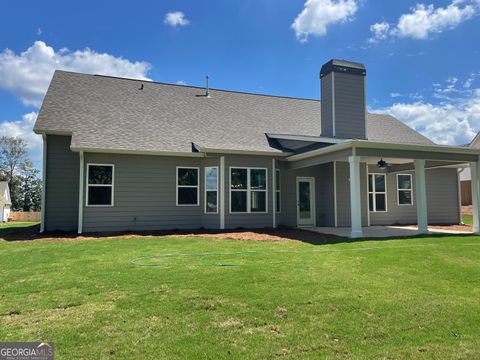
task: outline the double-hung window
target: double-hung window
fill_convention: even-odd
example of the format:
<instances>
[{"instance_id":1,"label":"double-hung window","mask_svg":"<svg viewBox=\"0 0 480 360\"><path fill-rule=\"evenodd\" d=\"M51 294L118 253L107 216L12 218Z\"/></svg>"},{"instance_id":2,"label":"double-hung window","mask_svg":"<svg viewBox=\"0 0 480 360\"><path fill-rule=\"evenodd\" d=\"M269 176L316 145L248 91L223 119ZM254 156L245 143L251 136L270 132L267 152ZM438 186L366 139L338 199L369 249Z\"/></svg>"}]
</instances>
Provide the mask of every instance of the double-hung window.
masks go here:
<instances>
[{"instance_id":1,"label":"double-hung window","mask_svg":"<svg viewBox=\"0 0 480 360\"><path fill-rule=\"evenodd\" d=\"M370 212L386 212L387 210L386 180L385 174L369 174L368 177L369 209Z\"/></svg>"},{"instance_id":2,"label":"double-hung window","mask_svg":"<svg viewBox=\"0 0 480 360\"><path fill-rule=\"evenodd\" d=\"M267 169L263 168L250 168L230 167L230 213L267 213Z\"/></svg>"},{"instance_id":3,"label":"double-hung window","mask_svg":"<svg viewBox=\"0 0 480 360\"><path fill-rule=\"evenodd\" d=\"M397 195L398 205L413 205L413 195L412 178L412 174L397 174Z\"/></svg>"},{"instance_id":4,"label":"double-hung window","mask_svg":"<svg viewBox=\"0 0 480 360\"><path fill-rule=\"evenodd\" d=\"M177 167L176 186L176 206L199 206L199 167Z\"/></svg>"},{"instance_id":5,"label":"double-hung window","mask_svg":"<svg viewBox=\"0 0 480 360\"><path fill-rule=\"evenodd\" d=\"M280 170L278 169L276 169L275 186L275 194L276 198L275 199L276 211L278 214L281 210L281 189Z\"/></svg>"},{"instance_id":6,"label":"double-hung window","mask_svg":"<svg viewBox=\"0 0 480 360\"><path fill-rule=\"evenodd\" d=\"M87 164L87 187L86 206L113 206L114 196L113 197L114 181L114 165L106 164Z\"/></svg>"},{"instance_id":7,"label":"double-hung window","mask_svg":"<svg viewBox=\"0 0 480 360\"><path fill-rule=\"evenodd\" d=\"M205 213L210 214L214 214L218 213L218 167L206 167L205 170Z\"/></svg>"}]
</instances>

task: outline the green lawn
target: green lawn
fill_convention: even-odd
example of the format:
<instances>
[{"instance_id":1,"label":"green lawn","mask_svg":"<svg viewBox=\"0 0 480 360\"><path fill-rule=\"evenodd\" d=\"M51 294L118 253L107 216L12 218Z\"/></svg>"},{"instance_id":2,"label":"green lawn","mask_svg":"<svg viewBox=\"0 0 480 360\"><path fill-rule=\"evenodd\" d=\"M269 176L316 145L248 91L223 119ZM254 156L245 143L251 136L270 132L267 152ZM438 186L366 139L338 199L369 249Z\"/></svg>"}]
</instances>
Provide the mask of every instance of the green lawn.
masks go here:
<instances>
[{"instance_id":1,"label":"green lawn","mask_svg":"<svg viewBox=\"0 0 480 360\"><path fill-rule=\"evenodd\" d=\"M467 225L472 225L473 221L472 215L470 214L462 214L462 222Z\"/></svg>"},{"instance_id":2,"label":"green lawn","mask_svg":"<svg viewBox=\"0 0 480 360\"><path fill-rule=\"evenodd\" d=\"M95 240L45 240L8 242L0 240L0 341L54 341L57 359L119 358L124 359L238 359L253 358L270 359L283 356L287 358L354 358L423 359L480 358L480 238L475 236L459 237L428 237L396 240L345 242L317 245L298 242L252 242L197 238L148 237ZM164 265L139 267L129 262L137 256L174 254L166 257L138 259L137 264ZM212 264L237 265L233 266L211 266Z\"/></svg>"}]
</instances>

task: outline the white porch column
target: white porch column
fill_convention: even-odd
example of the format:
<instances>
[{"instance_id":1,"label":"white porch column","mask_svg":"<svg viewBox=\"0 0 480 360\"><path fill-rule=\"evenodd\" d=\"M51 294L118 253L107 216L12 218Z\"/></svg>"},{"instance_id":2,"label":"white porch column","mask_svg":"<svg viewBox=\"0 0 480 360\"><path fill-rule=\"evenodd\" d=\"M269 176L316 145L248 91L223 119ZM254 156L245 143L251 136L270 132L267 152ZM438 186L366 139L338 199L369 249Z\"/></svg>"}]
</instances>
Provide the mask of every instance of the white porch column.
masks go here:
<instances>
[{"instance_id":1,"label":"white porch column","mask_svg":"<svg viewBox=\"0 0 480 360\"><path fill-rule=\"evenodd\" d=\"M220 209L219 207L220 215L220 229L225 229L225 156L221 156L220 159L220 170L219 168L220 182L219 197L220 203L219 201Z\"/></svg>"},{"instance_id":2,"label":"white porch column","mask_svg":"<svg viewBox=\"0 0 480 360\"><path fill-rule=\"evenodd\" d=\"M426 191L425 170L425 160L421 159L414 160L415 170L415 183L416 195L417 219L418 229L419 233L428 233L428 226L427 203Z\"/></svg>"},{"instance_id":3,"label":"white porch column","mask_svg":"<svg viewBox=\"0 0 480 360\"><path fill-rule=\"evenodd\" d=\"M472 206L473 228L473 233L480 233L480 193L479 195L480 189L480 159L479 161L470 163L471 177Z\"/></svg>"},{"instance_id":4,"label":"white porch column","mask_svg":"<svg viewBox=\"0 0 480 360\"><path fill-rule=\"evenodd\" d=\"M276 173L276 161L274 157L272 160L272 192L271 190L272 196L272 227L276 229L276 187L278 179L277 180Z\"/></svg>"},{"instance_id":5,"label":"white porch column","mask_svg":"<svg viewBox=\"0 0 480 360\"><path fill-rule=\"evenodd\" d=\"M78 214L78 234L82 234L83 230L83 215L84 183L84 155L83 151L80 151L79 155L80 159L79 164L79 193Z\"/></svg>"},{"instance_id":6,"label":"white porch column","mask_svg":"<svg viewBox=\"0 0 480 360\"><path fill-rule=\"evenodd\" d=\"M360 168L360 158L357 156L349 156L350 174L350 188L351 210L351 237L354 238L363 236L362 228L361 209L361 191Z\"/></svg>"}]
</instances>

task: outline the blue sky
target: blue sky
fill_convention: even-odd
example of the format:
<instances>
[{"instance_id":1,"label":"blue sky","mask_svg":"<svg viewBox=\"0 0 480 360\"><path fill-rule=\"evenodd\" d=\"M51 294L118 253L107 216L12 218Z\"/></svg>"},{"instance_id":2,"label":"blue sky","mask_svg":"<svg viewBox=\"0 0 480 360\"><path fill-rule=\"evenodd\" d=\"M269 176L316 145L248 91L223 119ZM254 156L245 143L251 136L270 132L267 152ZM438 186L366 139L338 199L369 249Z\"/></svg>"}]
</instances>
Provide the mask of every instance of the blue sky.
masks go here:
<instances>
[{"instance_id":1,"label":"blue sky","mask_svg":"<svg viewBox=\"0 0 480 360\"><path fill-rule=\"evenodd\" d=\"M48 83L55 68L120 76L152 79L156 81L203 85L205 74L210 74L211 87L298 97L319 98L319 68L331 58L343 58L365 63L367 70L367 105L370 110L391 113L440 144L459 144L468 142L480 128L480 0L414 1L342 0L307 0L137 1L16 1L3 1L0 19L0 134L24 136L30 141L33 157L39 161L40 141L30 132Z\"/></svg>"}]
</instances>

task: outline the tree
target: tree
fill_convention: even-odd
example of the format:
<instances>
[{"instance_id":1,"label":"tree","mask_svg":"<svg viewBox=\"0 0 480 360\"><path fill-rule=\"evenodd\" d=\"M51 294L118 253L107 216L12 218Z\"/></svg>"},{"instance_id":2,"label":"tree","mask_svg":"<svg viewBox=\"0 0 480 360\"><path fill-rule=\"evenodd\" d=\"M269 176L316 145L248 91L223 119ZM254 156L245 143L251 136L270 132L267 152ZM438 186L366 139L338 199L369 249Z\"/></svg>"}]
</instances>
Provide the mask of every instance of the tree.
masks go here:
<instances>
[{"instance_id":1,"label":"tree","mask_svg":"<svg viewBox=\"0 0 480 360\"><path fill-rule=\"evenodd\" d=\"M13 210L36 211L40 210L41 198L41 180L38 178L39 172L28 159L28 144L24 139L17 137L8 137L4 136L0 138L0 181L7 181L9 185Z\"/></svg>"},{"instance_id":2,"label":"tree","mask_svg":"<svg viewBox=\"0 0 480 360\"><path fill-rule=\"evenodd\" d=\"M39 211L41 206L41 182L38 176L40 171L34 167L32 161L27 160L20 164L20 175L18 175L21 191L21 197L19 205L21 205L23 211Z\"/></svg>"},{"instance_id":3,"label":"tree","mask_svg":"<svg viewBox=\"0 0 480 360\"><path fill-rule=\"evenodd\" d=\"M22 138L16 137L10 137L2 136L0 139L0 170L1 176L4 180L9 182L9 186L11 186L14 176L20 165L26 161L28 157L28 150L27 152L28 145L26 141Z\"/></svg>"}]
</instances>

